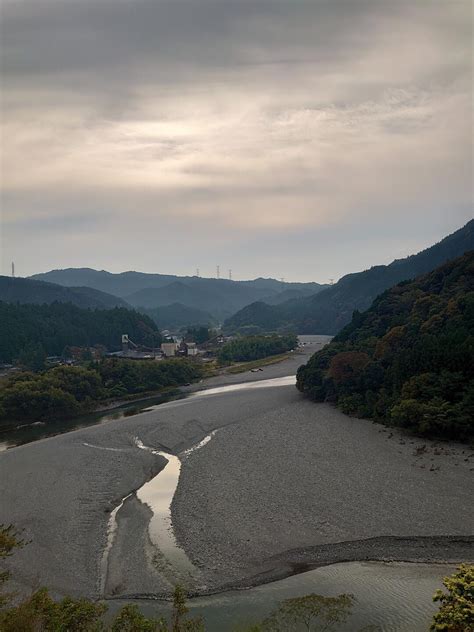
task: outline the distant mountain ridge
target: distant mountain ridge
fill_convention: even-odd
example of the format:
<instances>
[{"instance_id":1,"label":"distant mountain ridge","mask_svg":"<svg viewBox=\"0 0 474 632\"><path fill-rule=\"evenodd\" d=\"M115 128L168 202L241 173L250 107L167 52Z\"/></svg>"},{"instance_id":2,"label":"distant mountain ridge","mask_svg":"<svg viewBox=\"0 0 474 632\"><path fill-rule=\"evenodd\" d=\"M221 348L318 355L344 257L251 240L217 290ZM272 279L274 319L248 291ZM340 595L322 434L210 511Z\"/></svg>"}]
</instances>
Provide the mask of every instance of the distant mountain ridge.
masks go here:
<instances>
[{"instance_id":1,"label":"distant mountain ridge","mask_svg":"<svg viewBox=\"0 0 474 632\"><path fill-rule=\"evenodd\" d=\"M139 309L141 312L147 314L157 325L161 329L176 330L184 327L201 326L214 326L216 323L213 317L208 313L204 311L177 303L148 309L144 308Z\"/></svg>"},{"instance_id":2,"label":"distant mountain ridge","mask_svg":"<svg viewBox=\"0 0 474 632\"><path fill-rule=\"evenodd\" d=\"M294 330L301 334L335 334L350 321L355 310L364 311L369 307L377 295L400 282L429 272L449 260L454 259L474 248L474 219L463 227L436 244L415 255L395 261L388 265L375 266L365 271L349 274L340 279L338 283L323 290L317 294L309 297L286 301L278 305L269 305L263 302L256 302L247 306L225 321L226 330L231 331L251 327L267 330Z\"/></svg>"},{"instance_id":3,"label":"distant mountain ridge","mask_svg":"<svg viewBox=\"0 0 474 632\"><path fill-rule=\"evenodd\" d=\"M273 279L258 278L250 281L236 281L225 279L206 278L194 276L190 277L134 272L113 273L85 268L71 268L34 275L31 279L53 282L66 287L80 285L86 286L118 296L137 308L153 309L172 305L178 303L186 307L206 312L218 320L223 320L250 303L260 300L270 300L276 303L286 299L288 290L300 297L318 293L327 286L316 283L287 283Z\"/></svg>"},{"instance_id":4,"label":"distant mountain ridge","mask_svg":"<svg viewBox=\"0 0 474 632\"><path fill-rule=\"evenodd\" d=\"M32 304L50 304L54 302L65 303L70 303L82 308L95 308L108 309L116 307L129 307L127 303L122 299L99 290L87 287L64 287L58 284L25 278L0 276L0 300L9 303Z\"/></svg>"}]
</instances>

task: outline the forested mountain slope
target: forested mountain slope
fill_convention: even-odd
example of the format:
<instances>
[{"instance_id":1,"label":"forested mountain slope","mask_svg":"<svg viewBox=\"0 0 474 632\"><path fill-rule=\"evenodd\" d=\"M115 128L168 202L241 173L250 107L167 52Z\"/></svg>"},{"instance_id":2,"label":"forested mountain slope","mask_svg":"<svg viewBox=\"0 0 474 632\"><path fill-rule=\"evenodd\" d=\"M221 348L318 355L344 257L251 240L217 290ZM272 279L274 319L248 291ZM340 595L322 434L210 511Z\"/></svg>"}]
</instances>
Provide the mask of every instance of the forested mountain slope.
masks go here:
<instances>
[{"instance_id":1,"label":"forested mountain slope","mask_svg":"<svg viewBox=\"0 0 474 632\"><path fill-rule=\"evenodd\" d=\"M249 281L236 281L224 279L197 277L181 277L173 275L150 274L135 272L126 272L117 274L89 269L64 269L36 275L32 278L49 281L66 286L84 285L122 297L129 303L137 307L153 308L179 303L187 307L208 312L215 318L222 320L250 303L260 300L270 300L276 303L287 298L286 292L290 291L298 297L316 293L326 286L315 283L286 283L272 279L257 279Z\"/></svg>"},{"instance_id":2,"label":"forested mountain slope","mask_svg":"<svg viewBox=\"0 0 474 632\"><path fill-rule=\"evenodd\" d=\"M0 301L12 303L24 303L49 304L55 302L70 303L83 308L112 308L118 306L128 306L124 300L101 291L87 287L65 287L52 283L25 278L16 278L0 276Z\"/></svg>"},{"instance_id":3,"label":"forested mountain slope","mask_svg":"<svg viewBox=\"0 0 474 632\"><path fill-rule=\"evenodd\" d=\"M362 311L368 308L378 294L399 282L428 272L447 261L453 259L474 248L474 219L471 222L433 246L417 254L401 260L396 260L387 266L376 266L362 272L346 275L336 284L311 297L288 301L276 306L262 305L261 301L247 306L226 321L225 328L229 331L237 330L242 327L256 326L264 330L293 329L299 333L334 334L350 321L354 310Z\"/></svg>"},{"instance_id":4,"label":"forested mountain slope","mask_svg":"<svg viewBox=\"0 0 474 632\"><path fill-rule=\"evenodd\" d=\"M199 325L206 326L211 326L216 324L214 318L207 312L194 308L183 305L179 303L162 306L157 308L143 309L139 310L150 316L161 329L175 329L190 326L195 326Z\"/></svg>"},{"instance_id":5,"label":"forested mountain slope","mask_svg":"<svg viewBox=\"0 0 474 632\"><path fill-rule=\"evenodd\" d=\"M388 424L409 428L420 434L466 439L474 435L474 250L413 281L401 283L380 295L364 314L356 313L351 321L327 347L314 355L306 365L299 368L296 387L314 400L335 402L345 413L372 418Z\"/></svg>"},{"instance_id":6,"label":"forested mountain slope","mask_svg":"<svg viewBox=\"0 0 474 632\"><path fill-rule=\"evenodd\" d=\"M60 355L66 346L75 346L86 347L98 344L103 345L110 350L121 349L121 335L125 333L137 344L151 345L160 341L160 336L155 323L147 316L129 309L119 308L108 310L81 309L69 303L38 304L14 304L0 301L0 362L13 362L23 353L33 348L42 350L47 355Z\"/></svg>"}]
</instances>

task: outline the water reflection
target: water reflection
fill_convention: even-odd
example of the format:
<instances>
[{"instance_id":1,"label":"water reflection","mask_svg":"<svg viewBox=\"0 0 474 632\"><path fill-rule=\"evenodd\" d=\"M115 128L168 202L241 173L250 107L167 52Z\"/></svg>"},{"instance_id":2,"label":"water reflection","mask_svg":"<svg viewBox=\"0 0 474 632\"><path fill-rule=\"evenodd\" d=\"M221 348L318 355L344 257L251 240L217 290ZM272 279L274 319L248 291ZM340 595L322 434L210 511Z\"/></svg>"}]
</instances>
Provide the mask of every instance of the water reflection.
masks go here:
<instances>
[{"instance_id":1,"label":"water reflection","mask_svg":"<svg viewBox=\"0 0 474 632\"><path fill-rule=\"evenodd\" d=\"M64 420L44 422L36 422L32 424L21 424L4 430L0 429L0 452L9 448L79 429L95 425L100 425L111 421L115 421L141 413L147 412L164 403L185 397L179 390L174 390L161 395L147 399L140 403L136 402L130 403L111 410L99 411L86 415Z\"/></svg>"},{"instance_id":2,"label":"water reflection","mask_svg":"<svg viewBox=\"0 0 474 632\"><path fill-rule=\"evenodd\" d=\"M100 411L83 416L59 421L39 422L21 425L0 431L0 452L6 449L45 438L65 433L82 428L118 420L136 415L141 413L153 411L164 403L187 399L189 400L231 392L292 385L296 384L296 375L246 382L211 388L204 390L186 394L177 389L143 401L130 403L108 411Z\"/></svg>"},{"instance_id":3,"label":"water reflection","mask_svg":"<svg viewBox=\"0 0 474 632\"><path fill-rule=\"evenodd\" d=\"M181 579L185 576L192 577L198 572L183 550L177 543L171 521L171 504L178 484L181 468L181 461L177 456L160 450L155 450L144 445L140 440L136 439L137 447L150 451L154 454L164 457L168 462L158 475L143 485L136 493L137 498L151 509L153 513L149 525L149 534L151 542L163 555L165 559L172 569Z\"/></svg>"},{"instance_id":4,"label":"water reflection","mask_svg":"<svg viewBox=\"0 0 474 632\"><path fill-rule=\"evenodd\" d=\"M191 616L203 616L208 632L227 632L256 623L264 618L284 600L312 593L333 596L343 593L355 594L356 602L352 615L346 624L335 628L340 632L352 632L373 624L379 632L427 632L431 618L437 606L431 601L434 591L441 586L442 578L453 571L453 566L438 564L351 562L327 566L247 590L229 592L212 596L191 599L188 603ZM169 613L169 605L164 602L134 601L148 617ZM109 602L110 608L114 611L124 604L120 602Z\"/></svg>"}]
</instances>

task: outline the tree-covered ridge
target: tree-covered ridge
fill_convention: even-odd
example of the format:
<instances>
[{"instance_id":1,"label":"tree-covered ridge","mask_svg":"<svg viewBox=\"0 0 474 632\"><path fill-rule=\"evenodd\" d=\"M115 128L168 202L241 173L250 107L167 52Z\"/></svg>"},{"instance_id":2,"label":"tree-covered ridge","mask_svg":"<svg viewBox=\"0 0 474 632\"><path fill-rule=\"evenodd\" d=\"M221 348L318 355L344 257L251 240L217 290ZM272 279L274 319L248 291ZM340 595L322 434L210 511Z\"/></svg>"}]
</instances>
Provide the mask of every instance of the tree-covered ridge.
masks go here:
<instances>
[{"instance_id":1,"label":"tree-covered ridge","mask_svg":"<svg viewBox=\"0 0 474 632\"><path fill-rule=\"evenodd\" d=\"M256 336L249 336L238 338L229 342L222 347L218 354L218 358L221 363L229 363L233 361L242 362L256 360L270 356L280 354L295 348L298 344L296 335L291 334L286 335Z\"/></svg>"},{"instance_id":2,"label":"tree-covered ridge","mask_svg":"<svg viewBox=\"0 0 474 632\"><path fill-rule=\"evenodd\" d=\"M110 309L114 307L128 307L127 303L122 299L105 292L89 287L66 287L53 283L24 278L16 278L0 276L0 301L15 303L24 303L49 304L54 302L71 303L83 308L93 308Z\"/></svg>"},{"instance_id":3,"label":"tree-covered ridge","mask_svg":"<svg viewBox=\"0 0 474 632\"><path fill-rule=\"evenodd\" d=\"M208 278L197 276L182 276L144 273L130 271L118 274L90 269L55 270L32 277L43 281L48 281L66 286L82 285L104 291L123 298L130 304L138 308L153 309L178 303L192 309L207 313L214 319L221 321L250 303L260 300L269 300L279 302L287 298L286 291L296 296L314 294L326 287L315 282L301 283L291 283L270 279L261 278L245 281L240 281L221 278ZM201 316L199 321L187 321L184 325L203 323ZM180 323L172 323L173 328Z\"/></svg>"},{"instance_id":4,"label":"tree-covered ridge","mask_svg":"<svg viewBox=\"0 0 474 632\"><path fill-rule=\"evenodd\" d=\"M47 355L60 355L66 346L90 347L99 344L112 351L121 347L121 335L125 333L137 344L151 345L160 341L158 329L152 319L131 309L117 308L106 310L97 310L82 309L69 303L54 303L49 305L25 304L11 304L0 301L0 362L13 362L24 352L31 348L40 346Z\"/></svg>"},{"instance_id":5,"label":"tree-covered ridge","mask_svg":"<svg viewBox=\"0 0 474 632\"><path fill-rule=\"evenodd\" d=\"M408 428L420 434L466 439L474 435L474 250L414 281L401 283L379 296L365 313L354 313L353 319L327 347L314 355L306 365L299 368L296 386L314 400L334 402L346 413L377 419L387 424Z\"/></svg>"},{"instance_id":6,"label":"tree-covered ridge","mask_svg":"<svg viewBox=\"0 0 474 632\"><path fill-rule=\"evenodd\" d=\"M207 312L178 303L162 306L155 308L138 308L141 312L146 314L162 329L173 329L199 325L212 325L216 324L214 318Z\"/></svg>"},{"instance_id":7,"label":"tree-covered ridge","mask_svg":"<svg viewBox=\"0 0 474 632\"><path fill-rule=\"evenodd\" d=\"M421 274L425 274L448 261L460 256L474 248L474 219L468 224L436 244L417 254L401 260L395 260L389 265L380 265L361 272L346 275L334 285L312 296L284 302L278 305L268 305L261 302L256 302L243 308L226 321L224 325L227 331L236 331L249 326L257 327L262 331L280 331L289 329L302 334L335 334L350 322L354 310L364 311L369 308L374 299L385 290L404 280L413 279Z\"/></svg>"},{"instance_id":8,"label":"tree-covered ridge","mask_svg":"<svg viewBox=\"0 0 474 632\"><path fill-rule=\"evenodd\" d=\"M130 395L138 395L188 383L201 376L200 365L185 359L176 359L160 361L133 361L114 358L100 361L87 367L60 366L40 373L22 372L5 380L0 391L0 424L15 421L52 421L68 417L72 417L95 410L101 402Z\"/></svg>"}]
</instances>

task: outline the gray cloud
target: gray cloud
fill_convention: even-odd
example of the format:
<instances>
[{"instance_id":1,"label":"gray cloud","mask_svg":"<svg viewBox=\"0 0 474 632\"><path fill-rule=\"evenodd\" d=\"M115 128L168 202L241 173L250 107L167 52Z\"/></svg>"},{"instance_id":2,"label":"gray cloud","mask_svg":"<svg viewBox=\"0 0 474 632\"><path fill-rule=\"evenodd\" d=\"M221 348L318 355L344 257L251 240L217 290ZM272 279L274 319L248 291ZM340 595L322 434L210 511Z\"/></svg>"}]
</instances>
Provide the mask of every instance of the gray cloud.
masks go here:
<instances>
[{"instance_id":1,"label":"gray cloud","mask_svg":"<svg viewBox=\"0 0 474 632\"><path fill-rule=\"evenodd\" d=\"M411 223L416 233L406 240L414 250L429 244L428 233L436 240L471 216L471 39L470 2L381 2L377 0L278 1L116 0L5 0L2 7L2 120L4 142L2 215L4 271L11 258L22 259L24 272L74 265L190 272L189 265L209 265L220 256L243 277L261 274L320 280L379 262L381 256L400 256L400 247L392 236ZM354 225L365 235L363 252L355 244L349 256L331 255L326 246L338 247L338 236ZM140 244L152 244L160 254L145 253ZM114 244L133 240L127 249L117 253ZM179 256L170 244L179 242L182 247ZM324 260L314 254L317 246L324 255ZM351 250L346 237L339 242Z\"/></svg>"}]
</instances>

